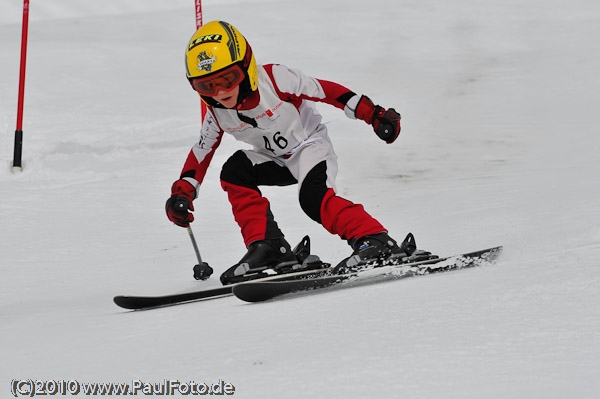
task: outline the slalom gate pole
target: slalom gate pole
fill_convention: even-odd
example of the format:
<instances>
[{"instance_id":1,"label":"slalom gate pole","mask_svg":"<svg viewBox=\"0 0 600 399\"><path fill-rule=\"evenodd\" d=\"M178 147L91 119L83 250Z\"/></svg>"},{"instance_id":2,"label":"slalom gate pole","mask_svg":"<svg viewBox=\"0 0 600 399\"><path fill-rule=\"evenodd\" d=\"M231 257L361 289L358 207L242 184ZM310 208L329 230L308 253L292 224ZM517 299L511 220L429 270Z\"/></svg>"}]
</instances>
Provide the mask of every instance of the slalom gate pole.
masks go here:
<instances>
[{"instance_id":1,"label":"slalom gate pole","mask_svg":"<svg viewBox=\"0 0 600 399\"><path fill-rule=\"evenodd\" d=\"M22 30L21 55L20 73L19 82L18 104L17 121L15 133L14 152L12 172L20 172L22 169L22 149L23 133L22 129L24 96L26 63L27 43L29 9L29 0L24 0Z\"/></svg>"},{"instance_id":2,"label":"slalom gate pole","mask_svg":"<svg viewBox=\"0 0 600 399\"><path fill-rule=\"evenodd\" d=\"M201 0L195 0L196 20L196 28L198 29L203 25L202 8Z\"/></svg>"},{"instance_id":3,"label":"slalom gate pole","mask_svg":"<svg viewBox=\"0 0 600 399\"><path fill-rule=\"evenodd\" d=\"M199 29L203 24L202 8L202 4L201 0L195 0L195 5L196 25L196 29ZM206 115L207 111L207 109L206 104L201 100L201 119L203 122Z\"/></svg>"}]
</instances>

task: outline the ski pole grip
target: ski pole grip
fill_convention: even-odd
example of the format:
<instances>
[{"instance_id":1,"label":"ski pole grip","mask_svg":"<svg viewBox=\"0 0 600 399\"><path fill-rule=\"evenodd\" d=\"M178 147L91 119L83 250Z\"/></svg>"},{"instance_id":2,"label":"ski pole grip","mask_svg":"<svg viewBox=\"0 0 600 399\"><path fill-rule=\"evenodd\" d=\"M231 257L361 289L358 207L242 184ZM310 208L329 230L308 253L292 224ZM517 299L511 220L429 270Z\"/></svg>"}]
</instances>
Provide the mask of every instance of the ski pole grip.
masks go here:
<instances>
[{"instance_id":1,"label":"ski pole grip","mask_svg":"<svg viewBox=\"0 0 600 399\"><path fill-rule=\"evenodd\" d=\"M184 198L179 198L176 202L175 200L174 207L175 211L180 212L184 212L190 208L190 202L188 199Z\"/></svg>"}]
</instances>

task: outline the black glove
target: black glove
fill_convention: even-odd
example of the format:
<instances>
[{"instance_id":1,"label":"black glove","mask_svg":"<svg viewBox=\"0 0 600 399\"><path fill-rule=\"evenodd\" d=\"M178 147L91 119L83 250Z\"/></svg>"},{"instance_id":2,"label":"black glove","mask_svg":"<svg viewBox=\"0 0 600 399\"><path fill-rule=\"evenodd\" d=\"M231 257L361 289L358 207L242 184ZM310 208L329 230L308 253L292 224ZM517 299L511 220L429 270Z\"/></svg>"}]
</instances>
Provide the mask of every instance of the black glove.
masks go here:
<instances>
[{"instance_id":1,"label":"black glove","mask_svg":"<svg viewBox=\"0 0 600 399\"><path fill-rule=\"evenodd\" d=\"M393 143L399 135L401 129L400 122L401 116L393 108L385 109L384 108L374 104L368 97L363 95L358 102L355 112L356 117L372 125L377 136L389 144Z\"/></svg>"},{"instance_id":2,"label":"black glove","mask_svg":"<svg viewBox=\"0 0 600 399\"><path fill-rule=\"evenodd\" d=\"M181 179L172 184L172 195L166 202L165 208L167 216L172 222L181 227L188 227L190 223L194 220L193 214L189 212L194 210L193 204L192 202L196 195L196 191L192 184L185 180Z\"/></svg>"}]
</instances>

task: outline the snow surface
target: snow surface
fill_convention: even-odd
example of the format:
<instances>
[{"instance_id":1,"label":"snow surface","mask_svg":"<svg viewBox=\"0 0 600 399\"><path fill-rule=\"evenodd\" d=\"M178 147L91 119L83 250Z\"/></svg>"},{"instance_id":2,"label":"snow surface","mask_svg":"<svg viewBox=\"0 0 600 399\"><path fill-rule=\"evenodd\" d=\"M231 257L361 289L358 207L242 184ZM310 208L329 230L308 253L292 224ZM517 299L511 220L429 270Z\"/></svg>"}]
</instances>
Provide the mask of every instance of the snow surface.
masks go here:
<instances>
[{"instance_id":1,"label":"snow surface","mask_svg":"<svg viewBox=\"0 0 600 399\"><path fill-rule=\"evenodd\" d=\"M126 312L111 303L115 294L165 294L218 286L217 278L197 283L190 273L196 260L186 231L171 224L164 215L163 204L200 129L199 100L184 78L182 52L195 27L193 1L144 1L48 0L31 4L24 129L24 172L10 173L16 116L21 25L21 1L13 0L0 3L0 185L1 189L0 396L9 398L10 380L20 378L114 382L178 380L211 383L221 379L234 385L237 398L600 398L600 191L599 72L600 3L593 0L457 0L450 2L430 0L303 0L204 0L204 20L223 19L237 26L248 38L260 63L278 62L321 78L336 81L403 113L403 130L397 143L385 146L363 123L347 119L338 109L319 104L340 157L339 194L365 205L399 239L412 230L420 246L444 255L502 244L506 251L494 266L299 296L258 304L246 304L232 297L143 312ZM237 261L245 250L218 179L221 164L240 145L227 136L216 155L196 205L194 229L203 256L219 273ZM325 259L338 260L349 252L347 245L305 217L296 201L296 188L264 189L279 223L293 244L310 233L314 251Z\"/></svg>"}]
</instances>

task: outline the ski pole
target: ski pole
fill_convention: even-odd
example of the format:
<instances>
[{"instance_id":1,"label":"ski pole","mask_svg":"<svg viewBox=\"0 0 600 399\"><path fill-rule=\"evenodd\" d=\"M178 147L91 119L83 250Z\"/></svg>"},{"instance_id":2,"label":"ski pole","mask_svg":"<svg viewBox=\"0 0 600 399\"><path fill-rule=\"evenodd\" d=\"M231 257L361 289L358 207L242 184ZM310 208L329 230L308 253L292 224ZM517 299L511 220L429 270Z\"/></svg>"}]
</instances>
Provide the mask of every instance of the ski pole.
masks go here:
<instances>
[{"instance_id":1,"label":"ski pole","mask_svg":"<svg viewBox=\"0 0 600 399\"><path fill-rule=\"evenodd\" d=\"M188 224L187 228L188 234L191 240L198 262L198 264L194 266L193 270L194 272L194 278L197 280L204 280L208 279L213 272L213 268L209 266L207 262L203 262L200 253L194 234L190 225ZM189 200L185 199L180 199L174 204L174 208L183 212L187 212L190 206Z\"/></svg>"},{"instance_id":2,"label":"ski pole","mask_svg":"<svg viewBox=\"0 0 600 399\"><path fill-rule=\"evenodd\" d=\"M208 279L213 272L213 269L207 263L202 261L202 260L196 240L190 225L187 229L189 235L198 261L199 263L193 267L194 275L195 280L204 280Z\"/></svg>"},{"instance_id":3,"label":"ski pole","mask_svg":"<svg viewBox=\"0 0 600 399\"><path fill-rule=\"evenodd\" d=\"M197 259L200 264L203 263L195 237L192 230L191 226L188 226L187 229L189 235L195 252L196 254Z\"/></svg>"}]
</instances>

